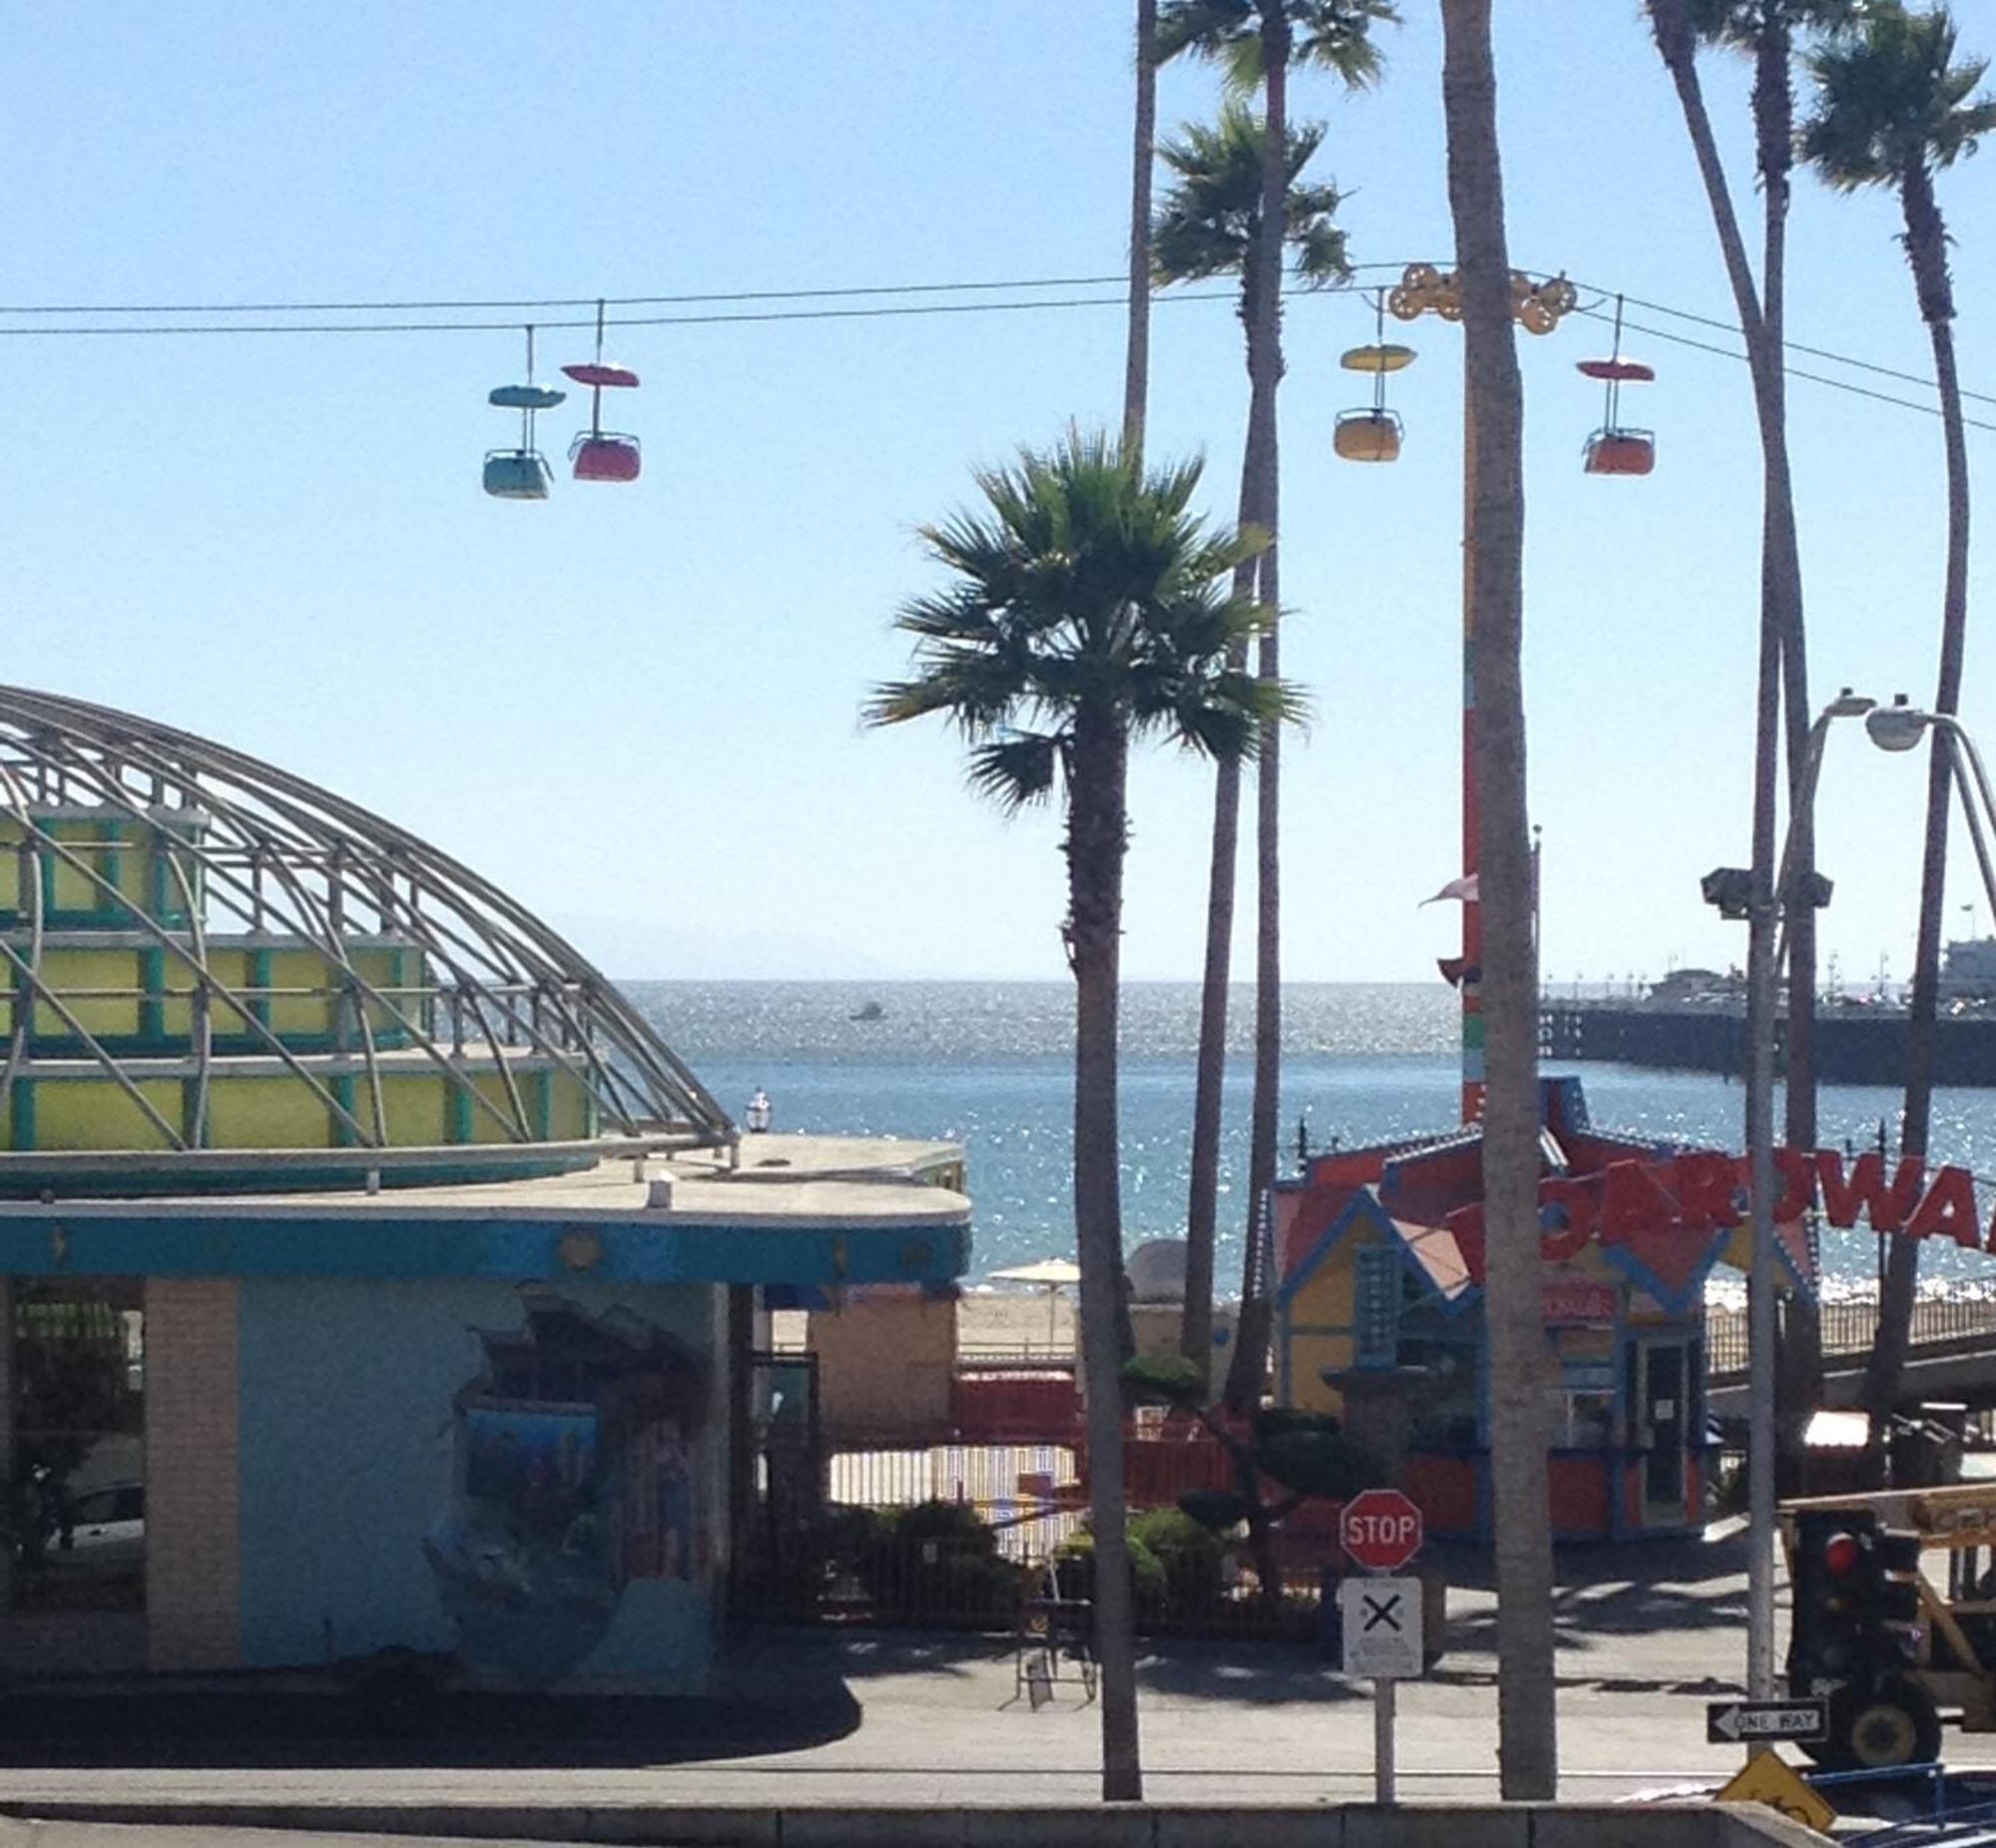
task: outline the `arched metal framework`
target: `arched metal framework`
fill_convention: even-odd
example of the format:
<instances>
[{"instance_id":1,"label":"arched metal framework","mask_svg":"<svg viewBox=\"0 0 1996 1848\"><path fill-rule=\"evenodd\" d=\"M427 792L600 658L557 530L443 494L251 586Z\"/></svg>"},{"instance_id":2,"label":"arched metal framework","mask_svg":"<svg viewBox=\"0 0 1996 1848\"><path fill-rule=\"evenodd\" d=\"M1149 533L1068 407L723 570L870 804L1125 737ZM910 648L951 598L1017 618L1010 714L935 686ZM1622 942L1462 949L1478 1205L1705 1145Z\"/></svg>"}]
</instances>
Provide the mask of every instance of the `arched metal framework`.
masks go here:
<instances>
[{"instance_id":1,"label":"arched metal framework","mask_svg":"<svg viewBox=\"0 0 1996 1848\"><path fill-rule=\"evenodd\" d=\"M16 1087L31 1082L54 1044L71 1074L90 1063L117 1086L165 1163L209 1150L214 1090L236 1061L295 1081L325 1114L329 1142L355 1170L403 1145L383 1090L401 1074L437 1074L470 1143L496 1153L551 1141L545 1102L537 1113L519 1074L560 1083L596 1134L649 1148L731 1145L737 1135L722 1107L614 986L561 938L508 896L417 836L296 776L217 743L110 707L0 686L0 851L17 859L17 879L0 859L0 999L12 998L0 1088L0 1124ZM170 1111L147 1079L160 1062L102 1027L107 1009L173 1007L186 1103ZM75 948L114 939L140 945L159 985L149 992L76 983ZM304 954L316 977L298 986L244 981L244 946L273 943ZM316 1010L327 1030L311 1045L271 1023ZM25 1158L16 1143L0 1166Z\"/></svg>"}]
</instances>

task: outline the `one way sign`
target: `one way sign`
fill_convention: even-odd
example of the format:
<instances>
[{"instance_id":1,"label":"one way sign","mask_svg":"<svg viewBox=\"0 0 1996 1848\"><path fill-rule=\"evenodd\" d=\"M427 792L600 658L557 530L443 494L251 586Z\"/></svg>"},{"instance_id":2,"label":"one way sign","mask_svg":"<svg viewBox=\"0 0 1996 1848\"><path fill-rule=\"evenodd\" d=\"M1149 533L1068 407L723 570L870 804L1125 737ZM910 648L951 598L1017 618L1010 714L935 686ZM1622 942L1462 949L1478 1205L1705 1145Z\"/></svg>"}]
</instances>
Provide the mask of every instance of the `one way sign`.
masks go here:
<instances>
[{"instance_id":1,"label":"one way sign","mask_svg":"<svg viewBox=\"0 0 1996 1848\"><path fill-rule=\"evenodd\" d=\"M1735 1743L1757 1740L1820 1741L1828 1737L1826 1701L1816 1700L1762 1701L1732 1700L1707 1705L1707 1734L1709 1743Z\"/></svg>"},{"instance_id":2,"label":"one way sign","mask_svg":"<svg viewBox=\"0 0 1996 1848\"><path fill-rule=\"evenodd\" d=\"M1420 1677L1423 1667L1421 1580L1410 1577L1352 1577L1341 1581L1339 1592L1344 1674L1382 1680Z\"/></svg>"}]
</instances>

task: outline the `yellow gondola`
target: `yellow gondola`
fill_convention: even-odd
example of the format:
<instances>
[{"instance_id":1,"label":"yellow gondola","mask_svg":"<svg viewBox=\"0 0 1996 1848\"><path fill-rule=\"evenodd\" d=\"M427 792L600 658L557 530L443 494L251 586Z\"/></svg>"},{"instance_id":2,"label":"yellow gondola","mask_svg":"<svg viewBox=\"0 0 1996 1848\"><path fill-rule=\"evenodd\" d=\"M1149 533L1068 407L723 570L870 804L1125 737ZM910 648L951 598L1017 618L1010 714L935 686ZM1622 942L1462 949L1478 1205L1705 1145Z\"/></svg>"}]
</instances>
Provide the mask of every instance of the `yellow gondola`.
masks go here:
<instances>
[{"instance_id":1,"label":"yellow gondola","mask_svg":"<svg viewBox=\"0 0 1996 1848\"><path fill-rule=\"evenodd\" d=\"M1339 412L1334 429L1333 448L1339 458L1355 462L1388 463L1399 459L1403 429L1398 415L1385 406L1386 377L1409 366L1416 356L1413 348L1383 340L1386 296L1382 289L1376 303L1378 334L1373 342L1345 350L1339 362L1344 370L1369 374L1375 379L1372 405Z\"/></svg>"},{"instance_id":2,"label":"yellow gondola","mask_svg":"<svg viewBox=\"0 0 1996 1848\"><path fill-rule=\"evenodd\" d=\"M1414 349L1404 345L1380 342L1347 349L1341 356L1340 364L1343 369L1367 373L1390 373L1399 371L1410 365L1416 356Z\"/></svg>"},{"instance_id":3,"label":"yellow gondola","mask_svg":"<svg viewBox=\"0 0 1996 1848\"><path fill-rule=\"evenodd\" d=\"M1336 421L1333 444L1336 456L1349 461L1382 463L1397 460L1401 448L1402 428L1399 417L1392 411L1367 407L1340 412Z\"/></svg>"}]
</instances>

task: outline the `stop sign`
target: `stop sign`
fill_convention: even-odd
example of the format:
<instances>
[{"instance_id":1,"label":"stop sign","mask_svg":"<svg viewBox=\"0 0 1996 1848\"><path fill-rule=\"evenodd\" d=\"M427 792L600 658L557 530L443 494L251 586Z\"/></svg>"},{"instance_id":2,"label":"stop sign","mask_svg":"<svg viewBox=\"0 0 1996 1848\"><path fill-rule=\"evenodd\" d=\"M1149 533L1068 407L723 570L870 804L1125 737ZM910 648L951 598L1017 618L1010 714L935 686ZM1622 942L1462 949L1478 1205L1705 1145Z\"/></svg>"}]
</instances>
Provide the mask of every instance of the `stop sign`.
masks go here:
<instances>
[{"instance_id":1,"label":"stop sign","mask_svg":"<svg viewBox=\"0 0 1996 1848\"><path fill-rule=\"evenodd\" d=\"M1362 1492L1343 1508L1338 1533L1344 1550L1357 1565L1373 1572L1392 1572L1405 1565L1421 1548L1424 1536L1423 1518L1420 1509L1398 1490L1376 1489Z\"/></svg>"}]
</instances>

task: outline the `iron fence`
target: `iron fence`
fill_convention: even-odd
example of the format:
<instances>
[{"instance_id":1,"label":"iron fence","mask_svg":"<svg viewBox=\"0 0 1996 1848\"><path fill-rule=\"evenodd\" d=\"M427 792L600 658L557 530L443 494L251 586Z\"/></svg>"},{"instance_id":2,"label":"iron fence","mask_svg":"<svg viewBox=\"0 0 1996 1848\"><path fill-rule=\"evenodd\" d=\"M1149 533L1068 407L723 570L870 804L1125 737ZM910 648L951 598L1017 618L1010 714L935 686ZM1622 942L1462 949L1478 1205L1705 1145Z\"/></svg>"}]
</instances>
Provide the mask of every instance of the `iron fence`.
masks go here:
<instances>
[{"instance_id":1,"label":"iron fence","mask_svg":"<svg viewBox=\"0 0 1996 1848\"><path fill-rule=\"evenodd\" d=\"M1985 1340L1996 1342L1996 1298L1952 1293L1920 1298L1914 1306L1911 1336L1913 1351ZM1818 1308L1822 1351L1826 1357L1845 1357L1869 1352L1877 1337L1878 1303L1873 1297L1822 1302ZM1707 1315L1708 1369L1715 1376L1745 1372L1748 1357L1747 1315L1744 1307L1709 1305Z\"/></svg>"}]
</instances>

